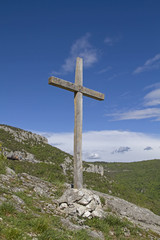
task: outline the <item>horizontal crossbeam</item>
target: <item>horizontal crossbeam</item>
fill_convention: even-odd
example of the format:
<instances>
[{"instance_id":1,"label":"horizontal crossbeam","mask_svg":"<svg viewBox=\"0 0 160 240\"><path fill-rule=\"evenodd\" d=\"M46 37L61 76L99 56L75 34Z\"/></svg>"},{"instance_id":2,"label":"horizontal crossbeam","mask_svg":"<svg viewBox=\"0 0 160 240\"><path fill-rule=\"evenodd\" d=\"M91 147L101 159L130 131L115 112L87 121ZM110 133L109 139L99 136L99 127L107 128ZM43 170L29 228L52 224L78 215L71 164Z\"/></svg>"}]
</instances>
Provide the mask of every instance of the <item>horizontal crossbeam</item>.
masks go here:
<instances>
[{"instance_id":1,"label":"horizontal crossbeam","mask_svg":"<svg viewBox=\"0 0 160 240\"><path fill-rule=\"evenodd\" d=\"M85 96L98 100L104 100L104 94L101 93L87 88L82 86L77 85L73 83L63 80L59 78L53 77L53 76L49 78L48 82L49 84L60 88L65 89L72 92L80 92Z\"/></svg>"}]
</instances>

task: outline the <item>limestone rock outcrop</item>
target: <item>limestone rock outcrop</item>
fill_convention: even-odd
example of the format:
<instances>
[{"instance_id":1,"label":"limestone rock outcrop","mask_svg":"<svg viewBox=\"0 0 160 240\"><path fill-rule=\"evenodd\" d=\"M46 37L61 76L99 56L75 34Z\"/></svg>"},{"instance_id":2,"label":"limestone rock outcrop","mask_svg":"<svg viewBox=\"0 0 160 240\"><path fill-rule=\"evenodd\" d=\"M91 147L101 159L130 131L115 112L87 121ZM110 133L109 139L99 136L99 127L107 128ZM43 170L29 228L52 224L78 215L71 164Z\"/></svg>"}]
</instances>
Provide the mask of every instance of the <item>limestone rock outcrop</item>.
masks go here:
<instances>
[{"instance_id":1,"label":"limestone rock outcrop","mask_svg":"<svg viewBox=\"0 0 160 240\"><path fill-rule=\"evenodd\" d=\"M104 174L104 170L103 166L99 165L92 164L88 164L88 167L86 167L85 166L84 171L88 172L97 173L101 175L102 177Z\"/></svg>"},{"instance_id":2,"label":"limestone rock outcrop","mask_svg":"<svg viewBox=\"0 0 160 240\"><path fill-rule=\"evenodd\" d=\"M4 125L0 125L0 129L3 129L8 132L12 134L17 142L29 141L28 140L30 139L34 141L44 143L48 143L48 142L47 138L44 137L34 133L30 132L20 129L16 128L12 128L8 126Z\"/></svg>"},{"instance_id":3,"label":"limestone rock outcrop","mask_svg":"<svg viewBox=\"0 0 160 240\"><path fill-rule=\"evenodd\" d=\"M92 191L99 196L104 198L105 200L105 208L108 209L106 208L112 209L110 210L123 218L124 217L126 218L133 223L140 226L144 229L149 229L159 234L160 234L160 217L149 210L145 208L139 207L138 206L123 199L106 194L95 191Z\"/></svg>"},{"instance_id":4,"label":"limestone rock outcrop","mask_svg":"<svg viewBox=\"0 0 160 240\"><path fill-rule=\"evenodd\" d=\"M94 173L100 174L102 177L104 174L104 169L102 165L98 165L90 163L89 165L88 163L86 168L84 165L83 170L84 171ZM73 160L71 158L67 157L64 162L65 163L61 164L61 167L63 170L64 175L67 175L67 172L68 170L73 172Z\"/></svg>"},{"instance_id":5,"label":"limestone rock outcrop","mask_svg":"<svg viewBox=\"0 0 160 240\"><path fill-rule=\"evenodd\" d=\"M7 159L13 160L24 161L35 163L40 163L40 161L35 159L35 156L32 154L25 151L6 151L8 150L4 151L4 155L8 158Z\"/></svg>"}]
</instances>

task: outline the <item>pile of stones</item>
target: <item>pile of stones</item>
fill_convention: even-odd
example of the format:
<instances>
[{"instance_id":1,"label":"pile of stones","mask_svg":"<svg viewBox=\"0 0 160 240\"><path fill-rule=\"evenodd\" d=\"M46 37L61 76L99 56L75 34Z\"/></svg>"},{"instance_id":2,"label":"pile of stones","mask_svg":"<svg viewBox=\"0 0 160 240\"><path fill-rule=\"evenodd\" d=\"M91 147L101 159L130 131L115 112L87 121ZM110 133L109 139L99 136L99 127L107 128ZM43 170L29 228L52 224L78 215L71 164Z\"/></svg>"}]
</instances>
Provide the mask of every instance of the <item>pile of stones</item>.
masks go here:
<instances>
[{"instance_id":1,"label":"pile of stones","mask_svg":"<svg viewBox=\"0 0 160 240\"><path fill-rule=\"evenodd\" d=\"M99 217L101 217L100 218L104 216L104 212L102 208L101 202L99 196L98 196L91 191L86 189L76 189L70 188L72 189L67 189L58 201L58 206L57 210L67 216L78 216L86 218Z\"/></svg>"}]
</instances>

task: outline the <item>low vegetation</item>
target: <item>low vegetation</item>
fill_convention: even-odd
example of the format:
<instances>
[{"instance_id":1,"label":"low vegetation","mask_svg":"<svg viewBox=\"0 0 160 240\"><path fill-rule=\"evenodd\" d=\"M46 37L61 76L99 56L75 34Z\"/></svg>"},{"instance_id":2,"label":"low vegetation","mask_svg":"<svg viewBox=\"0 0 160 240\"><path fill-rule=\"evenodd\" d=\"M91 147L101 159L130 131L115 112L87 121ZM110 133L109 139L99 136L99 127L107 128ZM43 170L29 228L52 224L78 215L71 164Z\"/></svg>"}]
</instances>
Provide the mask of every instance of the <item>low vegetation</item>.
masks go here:
<instances>
[{"instance_id":1,"label":"low vegetation","mask_svg":"<svg viewBox=\"0 0 160 240\"><path fill-rule=\"evenodd\" d=\"M31 212L27 213L18 212L15 208L11 203L3 203L0 207L0 222L1 220L0 229L0 239L5 240L23 240L21 239L30 240L36 239L41 240L71 240L69 239L78 240L93 240L92 236L89 235L87 230L84 229L76 231L72 231L67 229L62 223L59 216L51 215L47 214L43 214L39 212L36 217L36 212ZM119 239L123 240L127 239L134 240L150 240L152 235L152 239L158 239L154 233L146 232L134 226L126 220L123 221L116 217L112 216L109 216L103 219L93 218L84 222L85 225L90 227L91 230L96 231L103 233L105 240L119 240Z\"/></svg>"},{"instance_id":2,"label":"low vegetation","mask_svg":"<svg viewBox=\"0 0 160 240\"><path fill-rule=\"evenodd\" d=\"M136 240L141 239L149 239L149 234L145 232L139 228L134 226L127 220L121 220L121 219L117 217L112 215L109 215L105 218L101 219L97 218L94 218L90 220L86 220L85 224L86 224L91 227L92 227L97 230L103 232L104 236L106 240L117 239L125 240L126 239Z\"/></svg>"},{"instance_id":3,"label":"low vegetation","mask_svg":"<svg viewBox=\"0 0 160 240\"><path fill-rule=\"evenodd\" d=\"M0 188L0 196L7 198L8 202L0 202L0 239L5 240L33 240L34 238L40 240L65 240L69 239L78 240L86 240L93 239L88 233L86 229L75 231L68 230L61 222L61 216L51 213L42 212L38 204L45 201L49 203L49 199L42 197L36 198L33 191L15 193L15 195L24 201L26 207L25 212L17 210L12 200L7 184L4 188ZM84 172L84 184L87 188L114 195L136 204L142 207L146 207L160 216L160 160L145 161L130 163L93 163L104 167L104 176L94 173ZM62 152L62 151L43 142L39 143L30 139L22 142L16 141L12 134L0 128L0 174L4 174L7 166L12 169L18 174L25 173L47 181L53 184L55 188L54 197L58 197L63 193L65 181L70 184L73 183L73 176L71 170L66 171L68 175L64 175L61 165L68 156L72 158L69 154ZM83 224L88 226L92 231L101 231L107 240L122 240L129 239L134 240L138 239L145 240L151 239L158 239L159 237L152 233L143 231L136 227L126 220L122 220L112 215L108 214L106 218L102 219L94 218L89 220L85 220ZM2 154L5 149L9 151L25 151L34 155L34 157L41 162L35 163L8 159ZM21 187L21 182L13 179L9 183L11 188ZM11 127L12 131L16 129L20 135L21 129ZM102 205L105 205L105 200L101 198Z\"/></svg>"},{"instance_id":4,"label":"low vegetation","mask_svg":"<svg viewBox=\"0 0 160 240\"><path fill-rule=\"evenodd\" d=\"M39 216L35 216L35 214L33 213L29 213L27 214L18 212L11 203L3 203L0 207L0 219L1 223L0 228L0 239L9 240L23 240L21 239L30 240L36 239L41 240L65 240L69 239L84 240L91 239L85 230L77 231L71 231L64 227L61 222L59 216L47 215L39 213Z\"/></svg>"},{"instance_id":5,"label":"low vegetation","mask_svg":"<svg viewBox=\"0 0 160 240\"><path fill-rule=\"evenodd\" d=\"M160 160L151 160L147 161L128 163L95 163L103 165L104 169L104 177L99 176L95 173L93 177L89 172L84 174L87 185L93 189L102 192L117 196L135 204L139 206L147 208L154 212L155 214L160 215L160 173L159 175L160 169Z\"/></svg>"}]
</instances>

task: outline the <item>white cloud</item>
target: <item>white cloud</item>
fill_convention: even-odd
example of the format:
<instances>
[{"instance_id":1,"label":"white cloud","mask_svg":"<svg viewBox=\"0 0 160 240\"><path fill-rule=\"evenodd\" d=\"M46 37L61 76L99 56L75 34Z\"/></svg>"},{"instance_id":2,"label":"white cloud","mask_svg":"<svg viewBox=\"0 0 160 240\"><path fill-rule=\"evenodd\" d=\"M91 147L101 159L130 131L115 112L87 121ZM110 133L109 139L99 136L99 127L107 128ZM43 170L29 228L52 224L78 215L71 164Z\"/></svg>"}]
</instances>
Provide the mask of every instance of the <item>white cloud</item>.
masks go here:
<instances>
[{"instance_id":1,"label":"white cloud","mask_svg":"<svg viewBox=\"0 0 160 240\"><path fill-rule=\"evenodd\" d=\"M98 61L98 50L91 45L89 41L90 34L88 32L86 35L76 40L71 47L69 55L65 62L62 66L60 71L56 72L62 74L64 73L73 72L75 68L76 60L77 57L79 57L83 58L84 63L84 67L91 67L94 63Z\"/></svg>"},{"instance_id":2,"label":"white cloud","mask_svg":"<svg viewBox=\"0 0 160 240\"><path fill-rule=\"evenodd\" d=\"M109 131L92 131L83 133L83 160L90 161L94 161L94 160L98 161L113 162L129 162L136 161L153 159L157 158L158 159L160 155L160 136L155 136L147 135L142 133L125 131ZM59 148L68 153L73 154L73 133L40 133L48 138L49 143ZM143 151L147 146L152 146L152 151ZM117 149L117 154L111 154ZM120 154L120 152L124 152L124 154ZM122 145L123 142L123 147Z\"/></svg>"},{"instance_id":3,"label":"white cloud","mask_svg":"<svg viewBox=\"0 0 160 240\"><path fill-rule=\"evenodd\" d=\"M135 110L131 110L126 112L120 113L106 114L106 116L110 116L114 117L114 120L129 120L133 119L137 120L140 119L155 118L156 121L159 121L160 117L160 108L147 108L145 109Z\"/></svg>"},{"instance_id":4,"label":"white cloud","mask_svg":"<svg viewBox=\"0 0 160 240\"><path fill-rule=\"evenodd\" d=\"M155 55L153 58L147 60L144 64L145 65L143 65L139 67L134 70L133 74L139 74L139 73L155 69L159 69L160 67L160 54Z\"/></svg>"},{"instance_id":5,"label":"white cloud","mask_svg":"<svg viewBox=\"0 0 160 240\"><path fill-rule=\"evenodd\" d=\"M143 119L148 119L150 118L155 120L156 121L160 121L160 108L158 107L153 107L160 105L160 85L156 83L157 84L154 84L145 88L145 89L156 88L158 88L151 91L147 94L144 96L143 105L143 109L137 109L131 110L124 112L117 112L109 114L106 114L106 116L111 116L115 119L112 120L131 120L136 119L134 120Z\"/></svg>"},{"instance_id":6,"label":"white cloud","mask_svg":"<svg viewBox=\"0 0 160 240\"><path fill-rule=\"evenodd\" d=\"M149 93L144 97L146 107L147 106L153 106L160 105L160 88L155 90L154 90Z\"/></svg>"}]
</instances>

